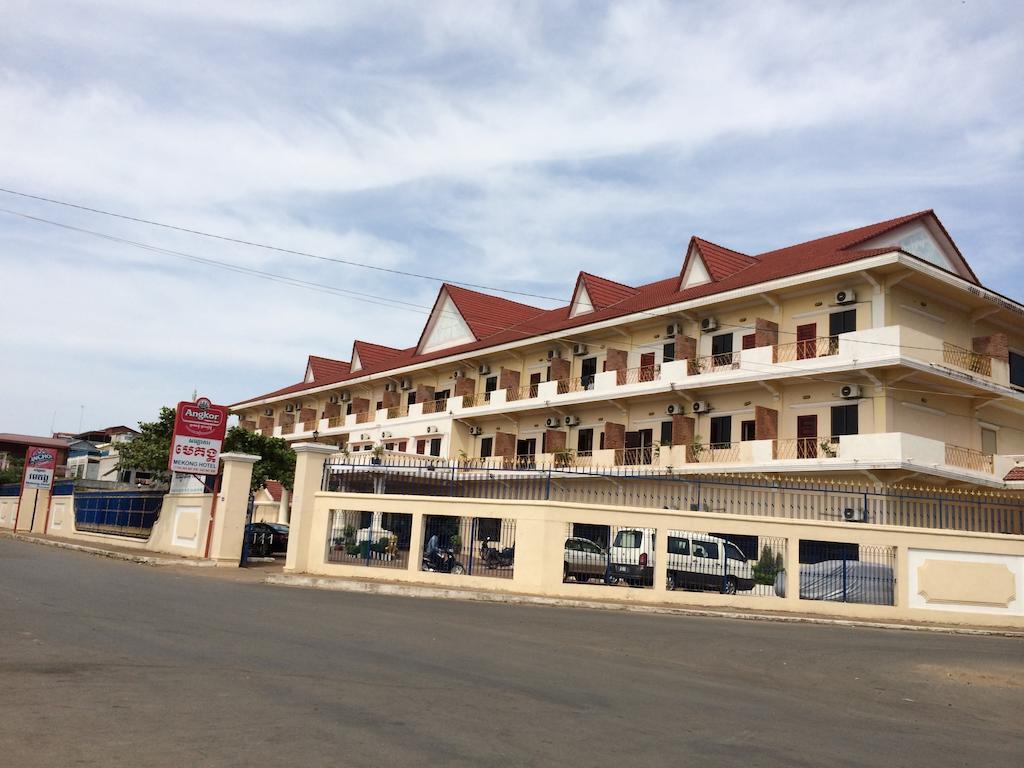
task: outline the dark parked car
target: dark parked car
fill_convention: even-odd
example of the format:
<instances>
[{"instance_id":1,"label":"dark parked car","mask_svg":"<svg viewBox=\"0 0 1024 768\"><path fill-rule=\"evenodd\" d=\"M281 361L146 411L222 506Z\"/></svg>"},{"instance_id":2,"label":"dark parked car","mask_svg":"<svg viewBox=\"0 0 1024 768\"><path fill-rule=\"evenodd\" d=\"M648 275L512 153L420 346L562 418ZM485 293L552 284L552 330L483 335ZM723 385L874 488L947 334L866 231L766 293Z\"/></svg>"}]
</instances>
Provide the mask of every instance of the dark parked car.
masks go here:
<instances>
[{"instance_id":1,"label":"dark parked car","mask_svg":"<svg viewBox=\"0 0 1024 768\"><path fill-rule=\"evenodd\" d=\"M248 556L253 557L266 557L276 555L284 555L287 551L289 529L288 525L277 523L258 522L246 524L245 534L249 547Z\"/></svg>"}]
</instances>

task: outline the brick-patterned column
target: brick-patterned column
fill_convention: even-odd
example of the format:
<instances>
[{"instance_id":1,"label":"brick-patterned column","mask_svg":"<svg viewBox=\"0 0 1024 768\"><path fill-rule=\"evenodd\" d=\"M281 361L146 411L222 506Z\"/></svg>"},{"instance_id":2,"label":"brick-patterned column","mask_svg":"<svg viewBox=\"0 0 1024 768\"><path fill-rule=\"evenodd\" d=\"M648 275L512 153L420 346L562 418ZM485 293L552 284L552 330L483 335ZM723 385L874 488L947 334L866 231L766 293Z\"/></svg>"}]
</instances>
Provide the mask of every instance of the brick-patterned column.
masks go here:
<instances>
[{"instance_id":1,"label":"brick-patterned column","mask_svg":"<svg viewBox=\"0 0 1024 768\"><path fill-rule=\"evenodd\" d=\"M695 419L681 414L674 414L672 417L672 434L671 443L673 446L682 445L690 445L693 443L695 427Z\"/></svg>"},{"instance_id":2,"label":"brick-patterned column","mask_svg":"<svg viewBox=\"0 0 1024 768\"><path fill-rule=\"evenodd\" d=\"M565 450L566 446L567 434L563 430L549 429L545 430L544 445L544 453L553 453Z\"/></svg>"},{"instance_id":3,"label":"brick-patterned column","mask_svg":"<svg viewBox=\"0 0 1024 768\"><path fill-rule=\"evenodd\" d=\"M273 416L260 416L258 424L258 428L264 432L272 432L275 425Z\"/></svg>"},{"instance_id":4,"label":"brick-patterned column","mask_svg":"<svg viewBox=\"0 0 1024 768\"><path fill-rule=\"evenodd\" d=\"M557 381L566 380L570 378L571 374L571 364L569 360L562 358L552 358L550 361L550 380Z\"/></svg>"},{"instance_id":5,"label":"brick-patterned column","mask_svg":"<svg viewBox=\"0 0 1024 768\"><path fill-rule=\"evenodd\" d=\"M252 432L257 428L255 420L242 420L239 424L241 428L247 431Z\"/></svg>"},{"instance_id":6,"label":"brick-patterned column","mask_svg":"<svg viewBox=\"0 0 1024 768\"><path fill-rule=\"evenodd\" d=\"M497 456L510 458L515 456L516 451L517 435L513 433L505 432L496 432L494 437L493 454Z\"/></svg>"},{"instance_id":7,"label":"brick-patterned column","mask_svg":"<svg viewBox=\"0 0 1024 768\"><path fill-rule=\"evenodd\" d=\"M333 418L337 418L341 416L341 405L337 403L329 403L325 405L323 412L323 418L329 419Z\"/></svg>"},{"instance_id":8,"label":"brick-patterned column","mask_svg":"<svg viewBox=\"0 0 1024 768\"><path fill-rule=\"evenodd\" d=\"M303 407L300 412L300 423L306 423L311 422L316 420L316 409L312 407Z\"/></svg>"},{"instance_id":9,"label":"brick-patterned column","mask_svg":"<svg viewBox=\"0 0 1024 768\"><path fill-rule=\"evenodd\" d=\"M295 420L295 416L294 412L281 412L280 417L279 423L281 426L294 424Z\"/></svg>"},{"instance_id":10,"label":"brick-patterned column","mask_svg":"<svg viewBox=\"0 0 1024 768\"><path fill-rule=\"evenodd\" d=\"M697 342L694 337L684 336L680 334L675 337L675 361L684 360L690 361L688 368L688 374L692 375L695 371L695 365L693 362L697 357Z\"/></svg>"},{"instance_id":11,"label":"brick-patterned column","mask_svg":"<svg viewBox=\"0 0 1024 768\"><path fill-rule=\"evenodd\" d=\"M390 409L399 406L401 397L400 393L398 391L388 390L384 390L382 398L382 407L385 409Z\"/></svg>"},{"instance_id":12,"label":"brick-patterned column","mask_svg":"<svg viewBox=\"0 0 1024 768\"><path fill-rule=\"evenodd\" d=\"M498 387L501 389L518 389L520 386L520 371L503 367L500 369Z\"/></svg>"},{"instance_id":13,"label":"brick-patterned column","mask_svg":"<svg viewBox=\"0 0 1024 768\"><path fill-rule=\"evenodd\" d=\"M761 406L755 406L754 410L755 420L755 440L776 440L778 437L778 411L774 409Z\"/></svg>"},{"instance_id":14,"label":"brick-patterned column","mask_svg":"<svg viewBox=\"0 0 1024 768\"><path fill-rule=\"evenodd\" d=\"M981 354L991 356L992 358L1007 362L1009 358L1008 339L1006 334L1002 333L996 333L989 336L973 338L972 342L973 346L973 352Z\"/></svg>"},{"instance_id":15,"label":"brick-patterned column","mask_svg":"<svg viewBox=\"0 0 1024 768\"><path fill-rule=\"evenodd\" d=\"M461 377L454 380L454 394L456 397L471 396L475 394L476 384L476 379L465 377Z\"/></svg>"},{"instance_id":16,"label":"brick-patterned column","mask_svg":"<svg viewBox=\"0 0 1024 768\"><path fill-rule=\"evenodd\" d=\"M370 401L366 398L352 398L351 402L352 410L351 412L355 414L364 413L368 412L370 407Z\"/></svg>"},{"instance_id":17,"label":"brick-patterned column","mask_svg":"<svg viewBox=\"0 0 1024 768\"><path fill-rule=\"evenodd\" d=\"M434 399L435 387L422 384L416 386L416 403L425 403Z\"/></svg>"},{"instance_id":18,"label":"brick-patterned column","mask_svg":"<svg viewBox=\"0 0 1024 768\"><path fill-rule=\"evenodd\" d=\"M625 425L618 423L610 422L606 422L604 426L605 441L604 445L605 449L620 449L624 448L624 443Z\"/></svg>"},{"instance_id":19,"label":"brick-patterned column","mask_svg":"<svg viewBox=\"0 0 1024 768\"><path fill-rule=\"evenodd\" d=\"M755 347L773 346L778 344L778 323L761 318L757 318L755 322Z\"/></svg>"},{"instance_id":20,"label":"brick-patterned column","mask_svg":"<svg viewBox=\"0 0 1024 768\"><path fill-rule=\"evenodd\" d=\"M604 367L605 371L625 371L628 366L627 352L622 350L609 348L606 353L606 358Z\"/></svg>"}]
</instances>

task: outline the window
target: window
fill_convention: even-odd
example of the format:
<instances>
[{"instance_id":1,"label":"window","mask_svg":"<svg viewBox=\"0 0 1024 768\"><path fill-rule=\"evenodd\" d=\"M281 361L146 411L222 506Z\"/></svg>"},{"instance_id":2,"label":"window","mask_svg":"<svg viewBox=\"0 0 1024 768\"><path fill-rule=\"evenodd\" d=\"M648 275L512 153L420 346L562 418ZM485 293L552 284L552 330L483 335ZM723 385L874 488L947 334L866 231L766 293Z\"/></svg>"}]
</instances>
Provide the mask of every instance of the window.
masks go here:
<instances>
[{"instance_id":1,"label":"window","mask_svg":"<svg viewBox=\"0 0 1024 768\"><path fill-rule=\"evenodd\" d=\"M416 403L416 391L415 390L408 392L407 399L407 405L411 406Z\"/></svg>"},{"instance_id":2,"label":"window","mask_svg":"<svg viewBox=\"0 0 1024 768\"><path fill-rule=\"evenodd\" d=\"M493 446L493 437L485 437L481 439L480 446L480 454L481 458L487 458L492 456Z\"/></svg>"},{"instance_id":3,"label":"window","mask_svg":"<svg viewBox=\"0 0 1024 768\"><path fill-rule=\"evenodd\" d=\"M430 455L435 457L440 456L441 450L441 438L434 438L430 440Z\"/></svg>"},{"instance_id":4,"label":"window","mask_svg":"<svg viewBox=\"0 0 1024 768\"><path fill-rule=\"evenodd\" d=\"M383 407L383 402L381 401L377 401L375 405L375 409L380 411Z\"/></svg>"},{"instance_id":5,"label":"window","mask_svg":"<svg viewBox=\"0 0 1024 768\"><path fill-rule=\"evenodd\" d=\"M483 541L487 539L496 540L500 540L501 519L497 518L477 518L476 535L477 540Z\"/></svg>"},{"instance_id":6,"label":"window","mask_svg":"<svg viewBox=\"0 0 1024 768\"><path fill-rule=\"evenodd\" d=\"M581 365L581 383L584 388L589 390L593 388L594 381L597 370L597 357L590 357L582 360Z\"/></svg>"},{"instance_id":7,"label":"window","mask_svg":"<svg viewBox=\"0 0 1024 768\"><path fill-rule=\"evenodd\" d=\"M617 533L613 546L621 548L632 549L642 547L642 532L638 530L622 530Z\"/></svg>"},{"instance_id":8,"label":"window","mask_svg":"<svg viewBox=\"0 0 1024 768\"><path fill-rule=\"evenodd\" d=\"M702 558L719 560L719 546L717 542L701 540L694 540L693 545L693 556Z\"/></svg>"},{"instance_id":9,"label":"window","mask_svg":"<svg viewBox=\"0 0 1024 768\"><path fill-rule=\"evenodd\" d=\"M498 385L498 376L490 376L485 381L485 399L488 403L490 400L490 393L496 390Z\"/></svg>"},{"instance_id":10,"label":"window","mask_svg":"<svg viewBox=\"0 0 1024 768\"><path fill-rule=\"evenodd\" d=\"M757 334L753 333L743 335L741 340L742 344L742 349L746 350L751 349L756 347L756 335Z\"/></svg>"},{"instance_id":11,"label":"window","mask_svg":"<svg viewBox=\"0 0 1024 768\"><path fill-rule=\"evenodd\" d=\"M846 333L856 331L856 309L852 309L843 311L831 313L829 317L829 336L834 337Z\"/></svg>"},{"instance_id":12,"label":"window","mask_svg":"<svg viewBox=\"0 0 1024 768\"><path fill-rule=\"evenodd\" d=\"M732 363L733 339L733 333L726 333L712 336L712 354L715 358L713 362L716 365L724 365Z\"/></svg>"},{"instance_id":13,"label":"window","mask_svg":"<svg viewBox=\"0 0 1024 768\"><path fill-rule=\"evenodd\" d=\"M996 430L982 427L981 432L981 453L988 455L995 455L997 452L997 434Z\"/></svg>"},{"instance_id":14,"label":"window","mask_svg":"<svg viewBox=\"0 0 1024 768\"><path fill-rule=\"evenodd\" d=\"M407 441L403 440L398 442L398 451L403 452L405 452L407 447Z\"/></svg>"},{"instance_id":15,"label":"window","mask_svg":"<svg viewBox=\"0 0 1024 768\"><path fill-rule=\"evenodd\" d=\"M1024 387L1024 355L1010 351L1009 356L1009 376L1011 384L1020 387Z\"/></svg>"},{"instance_id":16,"label":"window","mask_svg":"<svg viewBox=\"0 0 1024 768\"><path fill-rule=\"evenodd\" d=\"M663 362L671 362L675 360L675 341L667 343L663 346Z\"/></svg>"},{"instance_id":17,"label":"window","mask_svg":"<svg viewBox=\"0 0 1024 768\"><path fill-rule=\"evenodd\" d=\"M565 550L574 551L580 551L580 542L577 540L571 538L566 540L565 545Z\"/></svg>"},{"instance_id":18,"label":"window","mask_svg":"<svg viewBox=\"0 0 1024 768\"><path fill-rule=\"evenodd\" d=\"M672 440L673 422L670 420L661 423L660 436L660 443L663 445L672 445Z\"/></svg>"},{"instance_id":19,"label":"window","mask_svg":"<svg viewBox=\"0 0 1024 768\"><path fill-rule=\"evenodd\" d=\"M859 407L855 404L849 405L831 407L831 436L854 435L858 434Z\"/></svg>"},{"instance_id":20,"label":"window","mask_svg":"<svg viewBox=\"0 0 1024 768\"><path fill-rule=\"evenodd\" d=\"M593 428L580 428L577 432L577 450L581 453L591 453L593 449Z\"/></svg>"},{"instance_id":21,"label":"window","mask_svg":"<svg viewBox=\"0 0 1024 768\"><path fill-rule=\"evenodd\" d=\"M743 553L733 544L729 542L726 542L725 547L725 552L727 560L733 560L741 562L746 562L747 559Z\"/></svg>"},{"instance_id":22,"label":"window","mask_svg":"<svg viewBox=\"0 0 1024 768\"><path fill-rule=\"evenodd\" d=\"M751 441L756 439L756 422L753 420L745 420L741 422L741 441Z\"/></svg>"},{"instance_id":23,"label":"window","mask_svg":"<svg viewBox=\"0 0 1024 768\"><path fill-rule=\"evenodd\" d=\"M711 418L710 423L711 427L710 432L710 442L712 446L728 447L731 443L732 425L732 416L720 416Z\"/></svg>"},{"instance_id":24,"label":"window","mask_svg":"<svg viewBox=\"0 0 1024 768\"><path fill-rule=\"evenodd\" d=\"M418 439L416 442L416 454L425 454L426 450L426 439Z\"/></svg>"},{"instance_id":25,"label":"window","mask_svg":"<svg viewBox=\"0 0 1024 768\"><path fill-rule=\"evenodd\" d=\"M689 555L689 540L685 538L669 536L668 539L668 554Z\"/></svg>"},{"instance_id":26,"label":"window","mask_svg":"<svg viewBox=\"0 0 1024 768\"><path fill-rule=\"evenodd\" d=\"M449 398L450 390L446 389L435 392L433 400L437 401L445 401Z\"/></svg>"}]
</instances>

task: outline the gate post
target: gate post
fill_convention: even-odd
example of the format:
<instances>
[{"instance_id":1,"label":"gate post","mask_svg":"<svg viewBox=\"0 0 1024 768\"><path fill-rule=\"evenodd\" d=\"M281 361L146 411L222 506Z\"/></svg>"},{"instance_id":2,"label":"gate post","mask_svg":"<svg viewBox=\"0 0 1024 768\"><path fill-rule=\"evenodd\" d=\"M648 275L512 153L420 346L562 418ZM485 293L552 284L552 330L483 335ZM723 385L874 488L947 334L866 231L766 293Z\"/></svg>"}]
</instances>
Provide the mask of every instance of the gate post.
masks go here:
<instances>
[{"instance_id":1,"label":"gate post","mask_svg":"<svg viewBox=\"0 0 1024 768\"><path fill-rule=\"evenodd\" d=\"M243 543L253 466L261 457L257 455L237 453L223 453L220 457L223 464L223 473L219 492L217 497L211 536L210 558L218 565L237 567Z\"/></svg>"},{"instance_id":2,"label":"gate post","mask_svg":"<svg viewBox=\"0 0 1024 768\"><path fill-rule=\"evenodd\" d=\"M288 548L284 571L293 573L306 571L311 539L315 499L324 481L324 468L327 458L340 450L336 446L314 443L301 443L291 446L296 454L296 465L294 477L291 518L290 517Z\"/></svg>"}]
</instances>

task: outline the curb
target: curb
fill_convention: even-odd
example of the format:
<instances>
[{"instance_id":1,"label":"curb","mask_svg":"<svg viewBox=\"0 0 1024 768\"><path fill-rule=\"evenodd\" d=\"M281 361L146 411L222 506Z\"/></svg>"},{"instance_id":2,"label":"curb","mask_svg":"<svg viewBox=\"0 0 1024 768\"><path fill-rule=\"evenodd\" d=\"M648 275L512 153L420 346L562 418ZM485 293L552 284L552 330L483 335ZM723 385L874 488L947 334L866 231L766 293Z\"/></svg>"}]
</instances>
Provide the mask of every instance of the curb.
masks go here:
<instances>
[{"instance_id":1,"label":"curb","mask_svg":"<svg viewBox=\"0 0 1024 768\"><path fill-rule=\"evenodd\" d=\"M938 625L893 623L851 619L769 613L755 613L662 605L645 605L604 601L546 597L537 595L491 592L388 582L374 582L350 579L284 574L273 574L264 579L264 583L277 586L320 589L343 592L434 599L446 599L479 602L598 610L660 615L690 616L766 622L809 624L978 636L994 636L1024 639L1024 631Z\"/></svg>"},{"instance_id":2,"label":"curb","mask_svg":"<svg viewBox=\"0 0 1024 768\"><path fill-rule=\"evenodd\" d=\"M66 542L22 535L6 531L1 533L1 537L40 545L53 547L145 565L154 566L216 567L216 562L209 560L195 560L139 555Z\"/></svg>"}]
</instances>

